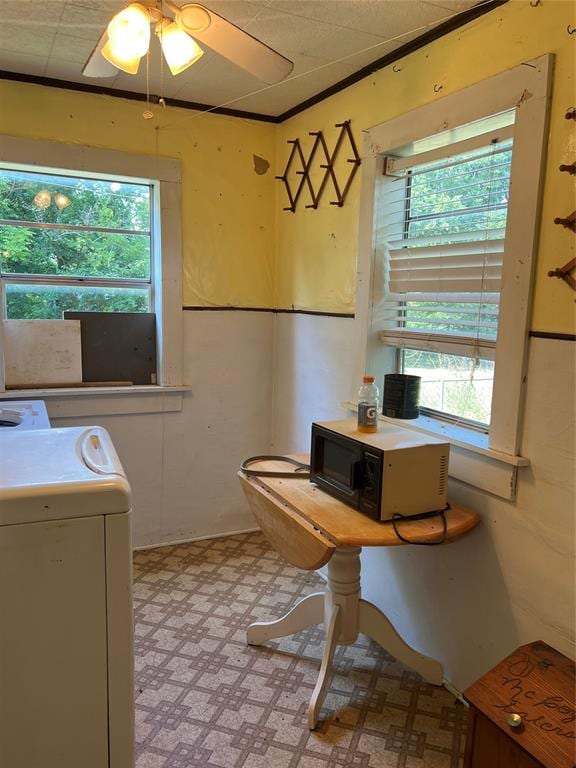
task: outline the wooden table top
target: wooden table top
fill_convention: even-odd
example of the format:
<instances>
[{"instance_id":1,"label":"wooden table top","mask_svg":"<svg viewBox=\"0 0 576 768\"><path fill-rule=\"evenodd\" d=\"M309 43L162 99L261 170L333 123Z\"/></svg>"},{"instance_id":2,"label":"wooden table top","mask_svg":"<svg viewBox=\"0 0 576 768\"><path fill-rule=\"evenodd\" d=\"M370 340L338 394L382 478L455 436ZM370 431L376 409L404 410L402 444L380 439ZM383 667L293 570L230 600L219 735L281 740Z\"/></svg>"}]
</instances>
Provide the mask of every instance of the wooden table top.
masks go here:
<instances>
[{"instance_id":1,"label":"wooden table top","mask_svg":"<svg viewBox=\"0 0 576 768\"><path fill-rule=\"evenodd\" d=\"M256 489L261 488L271 493L281 503L304 518L338 546L398 546L406 543L398 537L391 522L378 522L357 511L320 489L307 478L246 477L247 481ZM430 543L440 540L443 534L443 525L440 517L414 521L397 521L396 526L401 535L415 543L424 542ZM478 514L453 503L446 513L447 533L445 543L455 541L478 525L480 518ZM289 465L282 462L267 461L252 465L249 469L261 469L277 471L289 471ZM306 454L296 454L292 457L308 463L310 457Z\"/></svg>"}]
</instances>

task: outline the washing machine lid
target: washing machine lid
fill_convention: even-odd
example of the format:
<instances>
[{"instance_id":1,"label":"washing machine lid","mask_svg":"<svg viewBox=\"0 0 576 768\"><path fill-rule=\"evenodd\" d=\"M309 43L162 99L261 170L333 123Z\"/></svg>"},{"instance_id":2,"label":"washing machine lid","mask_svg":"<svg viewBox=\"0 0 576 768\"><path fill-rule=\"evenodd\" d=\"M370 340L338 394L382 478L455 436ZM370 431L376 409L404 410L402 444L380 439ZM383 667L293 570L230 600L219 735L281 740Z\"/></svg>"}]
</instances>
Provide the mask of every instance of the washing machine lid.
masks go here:
<instances>
[{"instance_id":1,"label":"washing machine lid","mask_svg":"<svg viewBox=\"0 0 576 768\"><path fill-rule=\"evenodd\" d=\"M46 408L44 401L38 400L23 401L9 400L0 400L0 440L3 434L13 430L19 431L45 429L50 428L50 423Z\"/></svg>"},{"instance_id":2,"label":"washing machine lid","mask_svg":"<svg viewBox=\"0 0 576 768\"><path fill-rule=\"evenodd\" d=\"M79 517L121 513L130 510L130 487L110 437L102 427L72 427L68 428L25 431L11 430L0 439L0 526Z\"/></svg>"}]
</instances>

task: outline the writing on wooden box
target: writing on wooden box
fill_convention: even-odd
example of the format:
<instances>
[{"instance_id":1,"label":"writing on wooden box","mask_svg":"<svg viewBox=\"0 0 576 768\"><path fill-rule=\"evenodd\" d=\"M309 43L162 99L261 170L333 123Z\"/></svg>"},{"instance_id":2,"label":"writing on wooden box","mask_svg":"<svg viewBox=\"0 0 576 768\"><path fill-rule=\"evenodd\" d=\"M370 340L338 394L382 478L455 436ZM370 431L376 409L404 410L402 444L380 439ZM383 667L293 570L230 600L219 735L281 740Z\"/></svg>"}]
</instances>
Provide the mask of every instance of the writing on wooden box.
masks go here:
<instances>
[{"instance_id":1,"label":"writing on wooden box","mask_svg":"<svg viewBox=\"0 0 576 768\"><path fill-rule=\"evenodd\" d=\"M502 691L508 694L504 703L494 703L495 708L509 714L518 714L522 719L524 726L530 725L544 732L554 734L560 737L574 740L576 713L574 704L567 701L563 696L544 691L534 679L534 674L537 670L537 665L530 654L521 652L507 661L506 665L500 676ZM548 669L554 666L554 662L547 658L541 658L538 663L542 669Z\"/></svg>"},{"instance_id":2,"label":"writing on wooden box","mask_svg":"<svg viewBox=\"0 0 576 768\"><path fill-rule=\"evenodd\" d=\"M474 708L487 717L546 768L574 768L576 738L576 713L574 696L575 674L574 662L542 642L536 642L519 648L464 692L466 698Z\"/></svg>"}]
</instances>

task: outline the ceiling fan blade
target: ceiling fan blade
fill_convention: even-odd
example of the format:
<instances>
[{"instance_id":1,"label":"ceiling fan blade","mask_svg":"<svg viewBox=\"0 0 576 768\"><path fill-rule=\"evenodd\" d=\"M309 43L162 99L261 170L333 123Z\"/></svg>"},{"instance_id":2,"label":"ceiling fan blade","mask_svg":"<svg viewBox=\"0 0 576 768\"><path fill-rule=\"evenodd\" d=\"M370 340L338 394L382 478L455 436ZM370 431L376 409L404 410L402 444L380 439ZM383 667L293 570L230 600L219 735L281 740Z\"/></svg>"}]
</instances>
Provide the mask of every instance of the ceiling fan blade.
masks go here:
<instances>
[{"instance_id":1,"label":"ceiling fan blade","mask_svg":"<svg viewBox=\"0 0 576 768\"><path fill-rule=\"evenodd\" d=\"M259 40L209 9L199 4L193 3L176 8L173 3L168 3L169 7L174 9L179 27L202 43L265 82L272 84L279 82L289 75L294 66L292 62Z\"/></svg>"},{"instance_id":2,"label":"ceiling fan blade","mask_svg":"<svg viewBox=\"0 0 576 768\"><path fill-rule=\"evenodd\" d=\"M105 59L102 54L102 50L108 40L108 35L105 29L98 42L88 58L82 70L82 74L87 77L104 78L114 77L119 73L119 69Z\"/></svg>"}]
</instances>

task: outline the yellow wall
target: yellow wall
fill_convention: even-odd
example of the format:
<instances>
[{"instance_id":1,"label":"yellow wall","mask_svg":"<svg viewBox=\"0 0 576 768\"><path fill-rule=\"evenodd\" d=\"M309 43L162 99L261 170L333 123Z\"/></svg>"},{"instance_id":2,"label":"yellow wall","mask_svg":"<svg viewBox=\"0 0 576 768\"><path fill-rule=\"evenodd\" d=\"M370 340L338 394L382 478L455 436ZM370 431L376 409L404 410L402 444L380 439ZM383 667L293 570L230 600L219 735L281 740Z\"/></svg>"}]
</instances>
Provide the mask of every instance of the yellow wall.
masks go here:
<instances>
[{"instance_id":1,"label":"yellow wall","mask_svg":"<svg viewBox=\"0 0 576 768\"><path fill-rule=\"evenodd\" d=\"M143 104L99 95L85 94L32 85L0 81L0 133L17 136L62 141L137 153L156 154L181 158L183 171L183 227L184 305L224 305L270 307L273 297L274 199L275 125L171 108L154 108L157 118L147 121L142 118ZM272 164L266 175L255 174L253 154L266 158Z\"/></svg>"},{"instance_id":2,"label":"yellow wall","mask_svg":"<svg viewBox=\"0 0 576 768\"><path fill-rule=\"evenodd\" d=\"M576 23L573 3L569 0L545 0L535 8L526 0L511 0L511 2L408 56L396 64L397 72L390 66L282 124L278 131L278 163L282 169L288 154L286 140L298 137L309 147L308 131L325 130L331 147L336 135L334 124L350 117L355 136L361 145L361 131L547 52L556 53L556 62L544 198L532 328L551 332L574 332L574 294L564 282L547 277L547 271L563 264L574 256L575 235L552 222L555 217L568 215L576 206L573 177L558 171L559 164L575 162L574 123L564 119L565 110L575 104L574 84L576 36L567 35L567 25ZM306 210L301 204L295 214L277 211L277 230L275 300L277 306L336 312L352 312L354 307L360 177L358 173L343 208L330 207L328 189L318 210ZM433 90L435 84L443 87L438 95Z\"/></svg>"},{"instance_id":3,"label":"yellow wall","mask_svg":"<svg viewBox=\"0 0 576 768\"><path fill-rule=\"evenodd\" d=\"M309 130L323 129L331 147L337 134L334 124L350 117L359 146L362 130L550 51L557 55L532 328L545 331L572 332L574 325L574 293L561 281L547 277L548 270L564 263L574 256L575 235L553 223L554 216L567 216L576 206L573 177L558 172L558 164L573 162L576 149L574 124L564 119L564 111L574 103L575 36L568 36L567 25L576 23L572 0L545 0L535 8L526 0L513 1L397 62L398 73L390 66L279 126L172 108L155 108L156 119L143 121L141 103L29 85L0 81L0 133L77 143L132 152L180 157L183 167L183 233L184 305L277 307L348 313L354 311L360 173L356 176L343 209L328 204L333 197L328 188L318 210L305 209L302 203L294 215L280 210L285 202L283 189L272 177L283 169L288 153L286 139L300 137L306 150L310 145ZM256 175L253 165L254 153L272 163L266 175ZM443 86L439 94L434 94L434 84Z\"/></svg>"}]
</instances>

